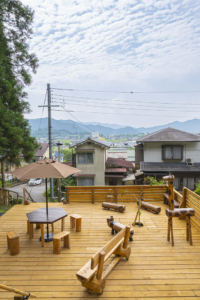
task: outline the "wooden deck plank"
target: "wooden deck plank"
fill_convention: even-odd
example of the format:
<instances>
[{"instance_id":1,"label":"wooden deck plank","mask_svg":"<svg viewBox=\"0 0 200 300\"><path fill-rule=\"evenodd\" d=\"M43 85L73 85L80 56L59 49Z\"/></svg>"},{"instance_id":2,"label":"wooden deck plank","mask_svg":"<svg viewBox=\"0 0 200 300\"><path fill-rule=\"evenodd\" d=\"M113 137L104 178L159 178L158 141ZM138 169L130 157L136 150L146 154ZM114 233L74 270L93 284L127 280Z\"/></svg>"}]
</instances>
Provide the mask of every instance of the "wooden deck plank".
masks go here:
<instances>
[{"instance_id":1,"label":"wooden deck plank","mask_svg":"<svg viewBox=\"0 0 200 300\"><path fill-rule=\"evenodd\" d=\"M167 207L163 203L159 203L162 209L161 214L155 215L146 211L142 211L141 220L144 224L144 228L134 228L133 242L128 242L132 250L131 256L128 262L122 259L108 277L104 293L100 296L95 294L89 295L76 278L76 272L101 248L112 238L111 231L106 222L106 218L113 214L115 220L124 224L132 223L137 209L136 203L126 203L127 210L124 214L103 210L100 203L91 204L87 203L74 203L67 205L60 203L50 203L49 207L63 207L69 215L74 213L82 215L82 232L71 231L69 217L66 218L65 230L70 231L71 243L71 249L61 248L61 255L54 255L52 242L46 243L43 249L39 240L40 234L40 229L34 229L34 239L29 240L26 227L26 213L45 206L41 203L33 203L28 206L16 205L0 218L0 283L4 284L36 294L38 299L49 300L53 298L58 300L69 299L121 299L131 300L169 299L174 300L178 298L186 300L200 300L200 232L192 226L193 241L194 245L190 246L186 239L186 225L184 220L174 219L174 230L175 248L167 240L167 218L164 211ZM14 257L10 256L7 249L6 232L13 229L20 235L20 254ZM13 299L13 294L5 291L0 291L0 300ZM61 224L59 220L54 227L55 233L59 233L61 229Z\"/></svg>"}]
</instances>

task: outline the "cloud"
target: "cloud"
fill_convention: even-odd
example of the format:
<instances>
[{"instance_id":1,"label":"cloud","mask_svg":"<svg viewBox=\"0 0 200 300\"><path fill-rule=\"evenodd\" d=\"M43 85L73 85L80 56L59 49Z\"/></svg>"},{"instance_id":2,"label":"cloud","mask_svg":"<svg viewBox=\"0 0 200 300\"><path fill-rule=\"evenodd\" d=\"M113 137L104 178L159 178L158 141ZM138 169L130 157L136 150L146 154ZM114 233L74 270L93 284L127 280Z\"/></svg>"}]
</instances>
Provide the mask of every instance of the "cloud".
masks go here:
<instances>
[{"instance_id":1,"label":"cloud","mask_svg":"<svg viewBox=\"0 0 200 300\"><path fill-rule=\"evenodd\" d=\"M185 89L185 81L190 88L191 77L199 76L200 62L199 50L200 46L200 21L199 14L200 6L196 1L188 0L117 0L66 0L35 0L31 2L27 0L22 0L23 3L30 6L35 10L34 35L30 43L31 52L35 52L39 58L40 66L37 75L34 75L31 88L30 99L33 92L41 99L41 94L47 82L51 82L53 86L72 87L99 87L118 90L122 88L129 88L158 90L157 82L163 82L159 87L168 89L173 81L173 88L183 83L181 88Z\"/></svg>"}]
</instances>

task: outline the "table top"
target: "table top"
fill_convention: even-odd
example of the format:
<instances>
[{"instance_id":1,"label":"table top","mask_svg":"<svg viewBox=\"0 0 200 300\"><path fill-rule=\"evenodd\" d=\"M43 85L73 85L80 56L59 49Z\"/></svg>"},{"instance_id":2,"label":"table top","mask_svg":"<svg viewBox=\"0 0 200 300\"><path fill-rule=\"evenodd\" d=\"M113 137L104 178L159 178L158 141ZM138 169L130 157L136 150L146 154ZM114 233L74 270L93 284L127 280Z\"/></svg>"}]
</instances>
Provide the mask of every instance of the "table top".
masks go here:
<instances>
[{"instance_id":1,"label":"table top","mask_svg":"<svg viewBox=\"0 0 200 300\"><path fill-rule=\"evenodd\" d=\"M46 208L40 208L40 209L27 213L27 217L30 223L39 224L51 224L65 217L67 217L68 213L62 208L48 208L48 217L46 214Z\"/></svg>"}]
</instances>

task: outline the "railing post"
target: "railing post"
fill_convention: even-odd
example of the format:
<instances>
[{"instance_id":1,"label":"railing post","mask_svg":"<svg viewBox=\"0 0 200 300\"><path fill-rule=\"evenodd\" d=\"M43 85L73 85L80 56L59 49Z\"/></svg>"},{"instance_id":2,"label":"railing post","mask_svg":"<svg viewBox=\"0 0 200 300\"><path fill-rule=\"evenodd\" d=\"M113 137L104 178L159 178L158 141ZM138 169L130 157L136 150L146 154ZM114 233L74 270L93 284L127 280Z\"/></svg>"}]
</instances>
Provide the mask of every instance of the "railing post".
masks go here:
<instances>
[{"instance_id":1,"label":"railing post","mask_svg":"<svg viewBox=\"0 0 200 300\"><path fill-rule=\"evenodd\" d=\"M70 203L69 194L69 187L66 187L66 199L68 205Z\"/></svg>"},{"instance_id":2,"label":"railing post","mask_svg":"<svg viewBox=\"0 0 200 300\"><path fill-rule=\"evenodd\" d=\"M92 187L92 204L94 204L94 187Z\"/></svg>"},{"instance_id":3,"label":"railing post","mask_svg":"<svg viewBox=\"0 0 200 300\"><path fill-rule=\"evenodd\" d=\"M115 203L117 203L117 187L115 185L114 190Z\"/></svg>"},{"instance_id":4,"label":"railing post","mask_svg":"<svg viewBox=\"0 0 200 300\"><path fill-rule=\"evenodd\" d=\"M187 189L185 186L182 191L182 203L180 208L186 208L186 197ZM184 216L180 216L179 219L180 220L185 219L185 217Z\"/></svg>"}]
</instances>

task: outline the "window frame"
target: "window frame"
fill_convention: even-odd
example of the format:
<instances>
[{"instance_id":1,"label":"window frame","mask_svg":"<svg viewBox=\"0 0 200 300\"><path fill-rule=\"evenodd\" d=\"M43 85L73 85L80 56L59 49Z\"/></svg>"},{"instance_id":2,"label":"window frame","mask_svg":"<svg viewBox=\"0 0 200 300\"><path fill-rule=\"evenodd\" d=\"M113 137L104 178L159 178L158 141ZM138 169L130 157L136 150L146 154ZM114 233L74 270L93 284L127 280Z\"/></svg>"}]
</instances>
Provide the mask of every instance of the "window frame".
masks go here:
<instances>
[{"instance_id":1,"label":"window frame","mask_svg":"<svg viewBox=\"0 0 200 300\"><path fill-rule=\"evenodd\" d=\"M164 161L169 160L167 161L173 160L178 161L176 160L180 161L183 160L183 145L162 145L162 160L166 160ZM181 158L173 158L173 149L175 147L180 147L181 151ZM167 147L171 147L172 157L172 158L166 158L165 155L165 150Z\"/></svg>"},{"instance_id":2,"label":"window frame","mask_svg":"<svg viewBox=\"0 0 200 300\"><path fill-rule=\"evenodd\" d=\"M77 162L78 160L78 164L82 164L81 165L85 164L89 165L87 164L94 164L94 157L93 153L89 152L85 152L83 153L77 153L78 158ZM87 162L86 155L89 155L87 154L92 154L92 162ZM80 155L84 155L84 162L82 163L83 162L79 162L79 154Z\"/></svg>"}]
</instances>

